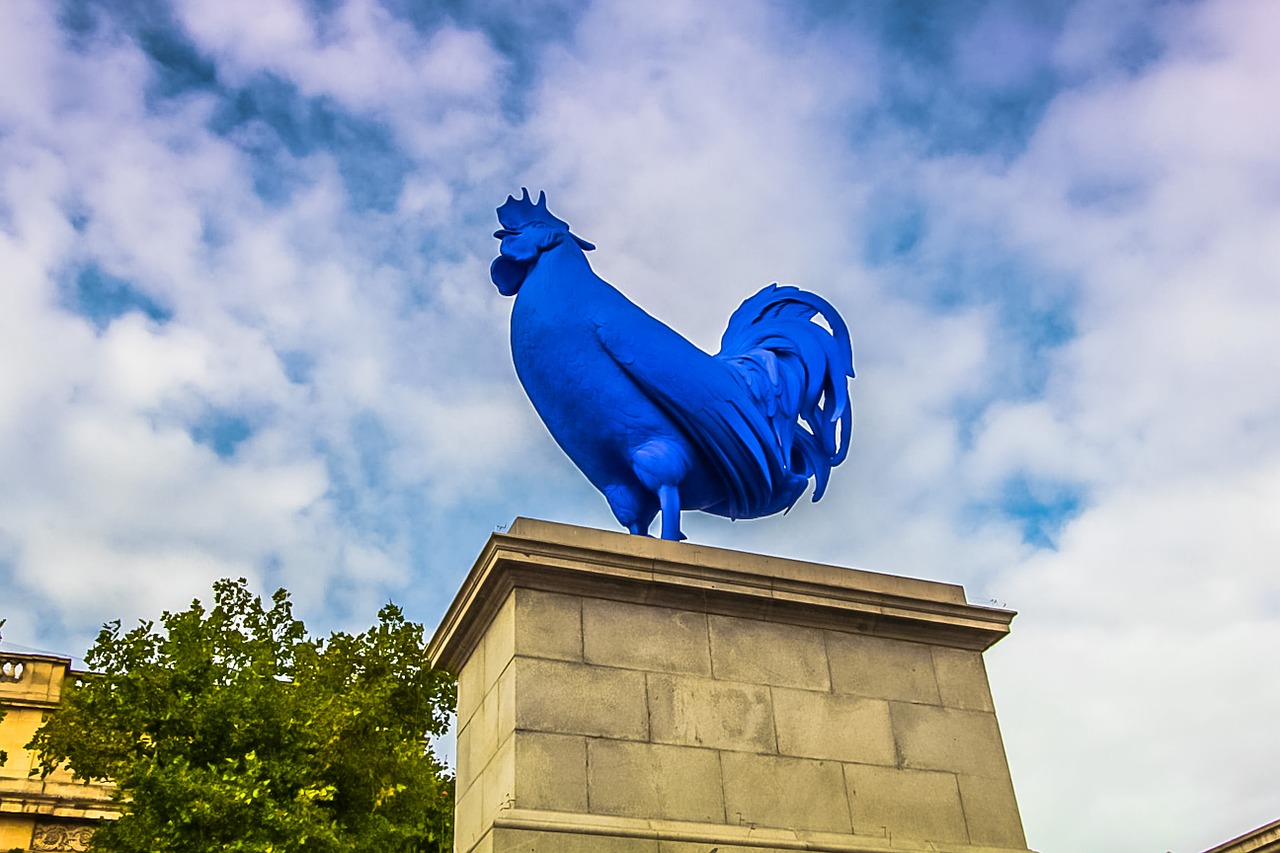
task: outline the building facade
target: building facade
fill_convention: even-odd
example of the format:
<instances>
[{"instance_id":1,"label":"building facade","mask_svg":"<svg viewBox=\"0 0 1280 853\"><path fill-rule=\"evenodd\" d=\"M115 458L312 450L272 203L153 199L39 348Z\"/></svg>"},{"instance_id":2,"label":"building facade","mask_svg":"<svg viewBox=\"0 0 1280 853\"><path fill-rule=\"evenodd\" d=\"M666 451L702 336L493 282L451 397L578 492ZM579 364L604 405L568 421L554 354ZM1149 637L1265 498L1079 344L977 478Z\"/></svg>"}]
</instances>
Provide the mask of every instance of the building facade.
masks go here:
<instances>
[{"instance_id":1,"label":"building facade","mask_svg":"<svg viewBox=\"0 0 1280 853\"><path fill-rule=\"evenodd\" d=\"M1280 853L1280 820L1276 820L1247 833L1215 847L1204 853Z\"/></svg>"},{"instance_id":2,"label":"building facade","mask_svg":"<svg viewBox=\"0 0 1280 853\"><path fill-rule=\"evenodd\" d=\"M108 784L90 784L74 781L68 771L61 769L42 779L36 769L36 757L25 747L47 715L59 709L64 686L81 675L71 667L71 659L54 655L0 652L0 706L6 714L0 722L0 750L8 755L0 771L0 851L85 851L95 823L118 815L111 798L112 790Z\"/></svg>"}]
</instances>

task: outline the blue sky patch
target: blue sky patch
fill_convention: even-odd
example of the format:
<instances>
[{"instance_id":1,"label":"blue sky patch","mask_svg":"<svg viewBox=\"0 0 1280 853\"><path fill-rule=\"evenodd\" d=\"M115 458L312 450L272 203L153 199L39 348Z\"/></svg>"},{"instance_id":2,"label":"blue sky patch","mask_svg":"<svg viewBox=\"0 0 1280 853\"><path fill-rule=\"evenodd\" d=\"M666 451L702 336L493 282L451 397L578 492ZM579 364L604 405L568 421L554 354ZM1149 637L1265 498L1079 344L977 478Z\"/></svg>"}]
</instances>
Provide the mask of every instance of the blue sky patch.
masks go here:
<instances>
[{"instance_id":1,"label":"blue sky patch","mask_svg":"<svg viewBox=\"0 0 1280 853\"><path fill-rule=\"evenodd\" d=\"M330 98L303 96L294 84L270 74L261 74L241 90L227 95L211 120L210 129L232 141L251 157L255 190L268 203L283 204L309 179L299 161L320 152L334 158L353 207L357 210L393 211L405 178L413 167L412 160L399 148L389 127L379 122L347 112Z\"/></svg>"},{"instance_id":2,"label":"blue sky patch","mask_svg":"<svg viewBox=\"0 0 1280 853\"><path fill-rule=\"evenodd\" d=\"M326 499L332 503L340 519L372 540L390 542L398 536L403 503L408 499L404 491L392 487L393 475L389 468L395 447L393 439L377 415L372 412L356 412L348 422L346 439L336 447L321 443L320 449L325 458L329 484Z\"/></svg>"},{"instance_id":3,"label":"blue sky patch","mask_svg":"<svg viewBox=\"0 0 1280 853\"><path fill-rule=\"evenodd\" d=\"M311 379L315 366L315 359L313 355L301 350L278 351L277 355L285 374L289 381L295 384L307 384Z\"/></svg>"},{"instance_id":4,"label":"blue sky patch","mask_svg":"<svg viewBox=\"0 0 1280 853\"><path fill-rule=\"evenodd\" d=\"M1016 476L1006 481L1001 490L998 506L999 511L1020 524L1023 541L1036 547L1056 550L1059 536L1063 527L1083 511L1085 498L1083 489L1079 486L1066 483L1031 479L1024 476Z\"/></svg>"},{"instance_id":5,"label":"blue sky patch","mask_svg":"<svg viewBox=\"0 0 1280 853\"><path fill-rule=\"evenodd\" d=\"M62 0L59 5L59 22L70 43L83 51L92 39L102 36L104 30L127 33L141 48L151 62L153 78L146 94L150 106L156 107L160 101L197 89L208 89L216 86L216 68L208 57L202 56L175 20L172 8L165 0Z\"/></svg>"},{"instance_id":6,"label":"blue sky patch","mask_svg":"<svg viewBox=\"0 0 1280 853\"><path fill-rule=\"evenodd\" d=\"M246 416L231 411L212 409L190 430L190 435L195 442L210 448L221 458L226 459L232 457L239 446L253 434L252 424Z\"/></svg>"},{"instance_id":7,"label":"blue sky patch","mask_svg":"<svg viewBox=\"0 0 1280 853\"><path fill-rule=\"evenodd\" d=\"M172 319L172 312L158 303L147 294L128 281L108 274L97 265L91 263L79 269L63 287L60 301L63 307L89 320L98 331L106 329L112 321L128 313L136 311L142 313L155 322L165 323Z\"/></svg>"},{"instance_id":8,"label":"blue sky patch","mask_svg":"<svg viewBox=\"0 0 1280 853\"><path fill-rule=\"evenodd\" d=\"M928 225L924 206L916 199L893 193L886 193L869 201L868 209L875 212L864 224L863 256L870 265L879 266L899 260L916 249L926 233Z\"/></svg>"},{"instance_id":9,"label":"blue sky patch","mask_svg":"<svg viewBox=\"0 0 1280 853\"><path fill-rule=\"evenodd\" d=\"M511 62L510 73L506 75L502 91L502 107L507 118L514 122L526 117L529 105L526 98L538 78L538 67L550 44L570 44L576 36L579 21L587 12L591 4L588 0L485 0L481 3L462 0L434 0L428 3L417 0L380 0L381 5L425 35L450 25L483 33L496 50Z\"/></svg>"},{"instance_id":10,"label":"blue sky patch","mask_svg":"<svg viewBox=\"0 0 1280 853\"><path fill-rule=\"evenodd\" d=\"M952 3L809 3L806 24L826 30L844 28L850 39L875 38L881 53L880 96L871 108L852 118L851 135L856 142L867 144L905 134L923 155L975 154L1007 160L1021 152L1063 81L1053 61L1053 48L1059 36L1066 10L1062 3L1033 0L964 0Z\"/></svg>"}]
</instances>

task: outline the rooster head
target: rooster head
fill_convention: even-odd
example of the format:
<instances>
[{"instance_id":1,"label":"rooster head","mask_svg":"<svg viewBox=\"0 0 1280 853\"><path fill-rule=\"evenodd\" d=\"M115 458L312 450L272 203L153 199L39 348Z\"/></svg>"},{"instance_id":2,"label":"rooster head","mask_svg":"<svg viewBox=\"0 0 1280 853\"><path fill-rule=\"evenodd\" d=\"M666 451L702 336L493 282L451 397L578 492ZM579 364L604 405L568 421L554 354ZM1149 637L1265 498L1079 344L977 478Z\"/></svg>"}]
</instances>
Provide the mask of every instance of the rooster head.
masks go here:
<instances>
[{"instance_id":1,"label":"rooster head","mask_svg":"<svg viewBox=\"0 0 1280 853\"><path fill-rule=\"evenodd\" d=\"M546 205L545 192L540 192L537 204L531 201L527 187L519 200L511 196L496 212L502 228L494 233L494 237L502 240L500 254L491 264L491 279L503 295L511 296L518 292L529 269L541 253L560 244L567 238L571 238L582 251L594 250L595 246L571 233L567 223L550 213Z\"/></svg>"}]
</instances>

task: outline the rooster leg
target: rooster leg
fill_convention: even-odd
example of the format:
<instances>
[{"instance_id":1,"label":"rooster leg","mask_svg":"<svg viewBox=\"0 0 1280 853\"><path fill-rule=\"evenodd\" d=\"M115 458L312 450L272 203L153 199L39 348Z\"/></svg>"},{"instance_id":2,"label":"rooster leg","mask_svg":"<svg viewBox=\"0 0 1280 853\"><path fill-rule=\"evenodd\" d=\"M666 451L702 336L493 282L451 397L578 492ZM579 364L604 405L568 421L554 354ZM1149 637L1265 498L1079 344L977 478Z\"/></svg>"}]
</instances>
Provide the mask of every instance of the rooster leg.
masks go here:
<instances>
[{"instance_id":1,"label":"rooster leg","mask_svg":"<svg viewBox=\"0 0 1280 853\"><path fill-rule=\"evenodd\" d=\"M679 442L667 437L659 437L643 442L631 452L632 468L641 484L653 494L657 495L662 517L662 538L675 541L684 540L684 536L680 531L680 501L678 485L687 475L689 468L689 455Z\"/></svg>"},{"instance_id":2,"label":"rooster leg","mask_svg":"<svg viewBox=\"0 0 1280 853\"><path fill-rule=\"evenodd\" d=\"M680 532L680 501L678 487L674 485L663 485L658 488L658 494L662 517L661 538L673 541L681 541L687 538Z\"/></svg>"}]
</instances>

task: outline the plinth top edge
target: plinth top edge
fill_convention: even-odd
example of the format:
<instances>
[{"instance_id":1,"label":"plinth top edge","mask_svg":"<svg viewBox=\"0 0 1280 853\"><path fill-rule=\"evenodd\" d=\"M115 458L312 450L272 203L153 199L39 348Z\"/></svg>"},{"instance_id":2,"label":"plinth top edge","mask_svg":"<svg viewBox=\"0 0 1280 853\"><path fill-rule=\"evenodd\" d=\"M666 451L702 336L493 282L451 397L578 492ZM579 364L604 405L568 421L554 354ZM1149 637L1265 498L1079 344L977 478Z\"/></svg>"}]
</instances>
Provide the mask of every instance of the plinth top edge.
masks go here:
<instances>
[{"instance_id":1,"label":"plinth top edge","mask_svg":"<svg viewBox=\"0 0 1280 853\"><path fill-rule=\"evenodd\" d=\"M678 542L522 517L517 517L505 534L496 534L494 540L522 539L616 554L631 558L683 564L688 566L727 570L768 579L787 579L868 592L963 605L967 603L963 587L957 584L913 578L866 570L753 553L686 542Z\"/></svg>"},{"instance_id":2,"label":"plinth top edge","mask_svg":"<svg viewBox=\"0 0 1280 853\"><path fill-rule=\"evenodd\" d=\"M962 586L852 569L520 518L508 532L491 534L427 646L430 665L455 671L465 661L511 590L521 588L676 608L879 635L982 651L1006 635L1015 612L966 603Z\"/></svg>"}]
</instances>

